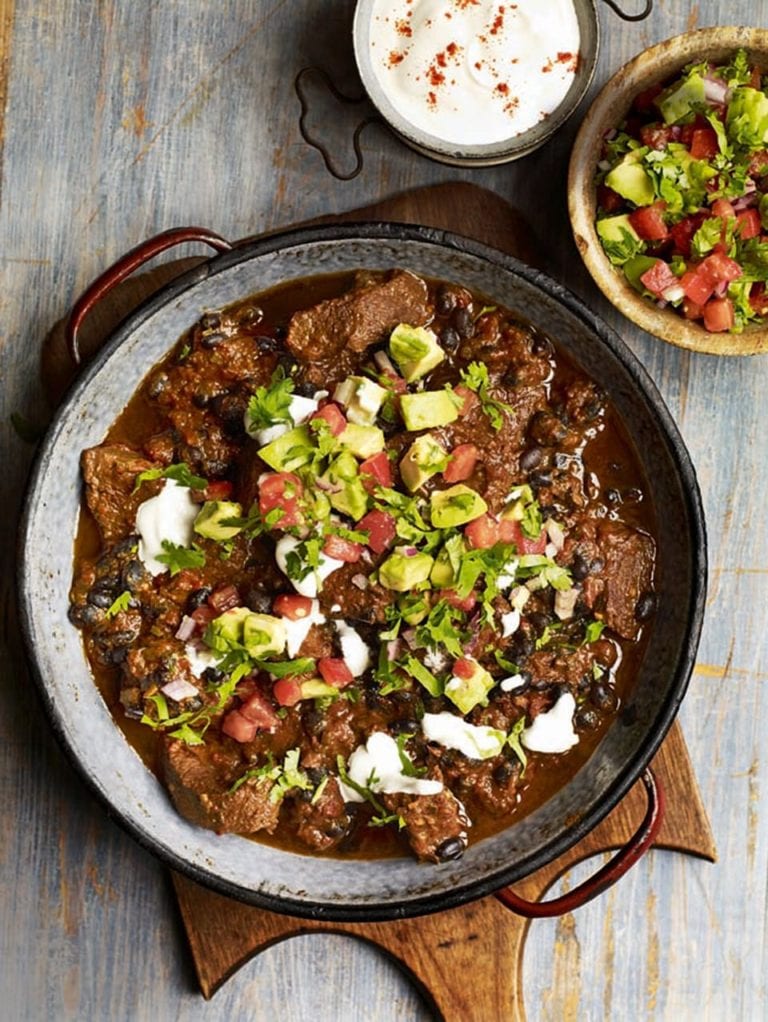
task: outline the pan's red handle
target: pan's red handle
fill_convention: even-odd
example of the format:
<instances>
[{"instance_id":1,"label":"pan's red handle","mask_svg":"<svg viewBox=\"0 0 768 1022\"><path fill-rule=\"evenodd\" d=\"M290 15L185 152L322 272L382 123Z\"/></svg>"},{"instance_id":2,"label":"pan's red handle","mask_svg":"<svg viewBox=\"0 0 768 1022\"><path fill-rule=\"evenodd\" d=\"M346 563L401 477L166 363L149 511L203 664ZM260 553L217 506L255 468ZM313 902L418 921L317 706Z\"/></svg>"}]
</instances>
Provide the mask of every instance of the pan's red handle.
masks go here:
<instances>
[{"instance_id":1,"label":"pan's red handle","mask_svg":"<svg viewBox=\"0 0 768 1022\"><path fill-rule=\"evenodd\" d=\"M78 332L83 320L90 310L115 286L144 264L165 250L186 242L200 242L208 245L220 253L232 250L232 244L216 233L201 227L181 227L165 231L143 242L127 252L90 284L77 300L72 309L66 326L65 335L68 350L74 364L79 367L81 361Z\"/></svg>"},{"instance_id":2,"label":"pan's red handle","mask_svg":"<svg viewBox=\"0 0 768 1022\"><path fill-rule=\"evenodd\" d=\"M518 896L508 887L495 892L495 896L507 907L516 913L529 918L553 917L568 913L592 900L612 885L632 867L653 844L658 834L664 816L665 802L663 787L649 767L642 775L648 801L647 811L637 831L619 853L589 879L565 895L547 902L531 902Z\"/></svg>"}]
</instances>

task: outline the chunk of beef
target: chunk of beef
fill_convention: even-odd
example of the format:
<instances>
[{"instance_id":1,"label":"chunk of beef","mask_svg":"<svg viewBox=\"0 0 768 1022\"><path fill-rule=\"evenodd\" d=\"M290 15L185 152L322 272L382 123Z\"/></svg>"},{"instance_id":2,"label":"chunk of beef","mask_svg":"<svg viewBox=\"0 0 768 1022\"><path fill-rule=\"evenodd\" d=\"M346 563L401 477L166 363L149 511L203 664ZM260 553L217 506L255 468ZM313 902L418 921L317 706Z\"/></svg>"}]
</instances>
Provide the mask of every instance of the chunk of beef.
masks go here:
<instances>
[{"instance_id":1,"label":"chunk of beef","mask_svg":"<svg viewBox=\"0 0 768 1022\"><path fill-rule=\"evenodd\" d=\"M324 580L319 599L321 609L326 615L331 613L331 607L338 605L339 609L334 613L350 621L361 621L369 624L384 623L386 619L386 608L398 597L396 593L378 584L369 585L366 589L360 589L352 582L353 578L361 573L361 565L356 563L345 564ZM368 574L369 568L363 572Z\"/></svg>"},{"instance_id":2,"label":"chunk of beef","mask_svg":"<svg viewBox=\"0 0 768 1022\"><path fill-rule=\"evenodd\" d=\"M294 313L289 325L286 343L290 351L305 364L308 379L317 386L339 378L350 370L357 354L383 339L385 335L401 322L417 326L425 325L432 318L425 281L407 271L396 271L389 279L322 302L308 309Z\"/></svg>"},{"instance_id":3,"label":"chunk of beef","mask_svg":"<svg viewBox=\"0 0 768 1022\"><path fill-rule=\"evenodd\" d=\"M101 445L84 451L81 458L81 464L85 485L86 503L98 525L105 548L135 531L135 518L138 505L149 496L146 488L137 493L133 492L137 475L154 467L153 463L127 445L118 443Z\"/></svg>"},{"instance_id":4,"label":"chunk of beef","mask_svg":"<svg viewBox=\"0 0 768 1022\"><path fill-rule=\"evenodd\" d=\"M334 848L348 835L353 817L348 811L335 778L328 776L319 798L315 801L298 798L293 802L292 813L297 836L301 841L314 851L326 852Z\"/></svg>"},{"instance_id":5,"label":"chunk of beef","mask_svg":"<svg viewBox=\"0 0 768 1022\"><path fill-rule=\"evenodd\" d=\"M575 693L582 678L591 674L592 667L596 660L594 651L587 646L574 649L539 650L528 657L525 666L530 673L534 682L539 684L566 685Z\"/></svg>"},{"instance_id":6,"label":"chunk of beef","mask_svg":"<svg viewBox=\"0 0 768 1022\"><path fill-rule=\"evenodd\" d=\"M584 599L588 606L601 613L608 627L625 639L634 639L639 635L640 623L636 616L636 609L640 600L651 590L655 555L655 544L651 537L618 521L604 520L597 526L595 539L600 553L597 563L601 570L594 570L584 582Z\"/></svg>"},{"instance_id":7,"label":"chunk of beef","mask_svg":"<svg viewBox=\"0 0 768 1022\"><path fill-rule=\"evenodd\" d=\"M458 754L450 763L441 763L441 768L452 789L469 802L478 804L494 816L509 814L516 809L518 801L518 787L520 779L521 765L516 759L509 759L502 755L481 761L469 759ZM530 775L527 769L525 778L529 781Z\"/></svg>"},{"instance_id":8,"label":"chunk of beef","mask_svg":"<svg viewBox=\"0 0 768 1022\"><path fill-rule=\"evenodd\" d=\"M421 861L441 862L461 857L468 843L468 829L471 824L463 805L447 787L434 795L382 795L381 799L389 812L399 815L405 822L405 834L414 853Z\"/></svg>"},{"instance_id":9,"label":"chunk of beef","mask_svg":"<svg viewBox=\"0 0 768 1022\"><path fill-rule=\"evenodd\" d=\"M270 800L273 782L264 778L251 778L232 791L232 785L245 770L238 753L231 754L213 744L194 746L163 736L161 766L163 777L178 811L192 823L223 833L252 834L262 830L272 833L277 825L280 811L280 801Z\"/></svg>"}]
</instances>

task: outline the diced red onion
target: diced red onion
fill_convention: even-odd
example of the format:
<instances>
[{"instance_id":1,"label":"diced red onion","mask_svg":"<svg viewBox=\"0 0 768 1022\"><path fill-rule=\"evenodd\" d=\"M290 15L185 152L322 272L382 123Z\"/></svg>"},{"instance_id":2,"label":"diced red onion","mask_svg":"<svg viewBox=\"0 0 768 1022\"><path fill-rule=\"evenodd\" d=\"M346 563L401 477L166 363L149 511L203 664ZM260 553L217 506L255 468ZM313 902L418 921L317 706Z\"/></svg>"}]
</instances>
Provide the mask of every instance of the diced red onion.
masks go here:
<instances>
[{"instance_id":1,"label":"diced red onion","mask_svg":"<svg viewBox=\"0 0 768 1022\"><path fill-rule=\"evenodd\" d=\"M361 560L369 564L373 562L373 557L371 552L366 546L362 551L360 557Z\"/></svg>"},{"instance_id":2,"label":"diced red onion","mask_svg":"<svg viewBox=\"0 0 768 1022\"><path fill-rule=\"evenodd\" d=\"M709 103L717 105L724 105L728 102L730 90L726 83L717 78L707 76L704 79L704 92L705 98Z\"/></svg>"},{"instance_id":3,"label":"diced red onion","mask_svg":"<svg viewBox=\"0 0 768 1022\"><path fill-rule=\"evenodd\" d=\"M685 295L683 288L678 284L674 284L663 290L662 295L663 299L669 302L673 302L682 299Z\"/></svg>"},{"instance_id":4,"label":"diced red onion","mask_svg":"<svg viewBox=\"0 0 768 1022\"><path fill-rule=\"evenodd\" d=\"M728 281L719 281L715 286L714 293L717 298L722 298L726 296L728 287Z\"/></svg>"},{"instance_id":5,"label":"diced red onion","mask_svg":"<svg viewBox=\"0 0 768 1022\"><path fill-rule=\"evenodd\" d=\"M393 661L397 659L401 650L401 643L399 639L395 639L387 642L386 647L387 656L388 660Z\"/></svg>"},{"instance_id":6,"label":"diced red onion","mask_svg":"<svg viewBox=\"0 0 768 1022\"><path fill-rule=\"evenodd\" d=\"M682 134L682 127L678 125L673 125L670 129L670 133L672 138L677 141L681 140Z\"/></svg>"},{"instance_id":7,"label":"diced red onion","mask_svg":"<svg viewBox=\"0 0 768 1022\"><path fill-rule=\"evenodd\" d=\"M162 693L172 699L178 702L182 701L183 699L195 697L199 694L195 686L182 678L172 680L161 688Z\"/></svg>"},{"instance_id":8,"label":"diced red onion","mask_svg":"<svg viewBox=\"0 0 768 1022\"><path fill-rule=\"evenodd\" d=\"M412 546L408 547L403 547L401 552L405 556L410 557L417 556L418 552L417 548Z\"/></svg>"},{"instance_id":9,"label":"diced red onion","mask_svg":"<svg viewBox=\"0 0 768 1022\"><path fill-rule=\"evenodd\" d=\"M393 374L397 375L397 371L388 356L383 350L379 350L374 354L373 358L378 368L385 372L390 372Z\"/></svg>"},{"instance_id":10,"label":"diced red onion","mask_svg":"<svg viewBox=\"0 0 768 1022\"><path fill-rule=\"evenodd\" d=\"M402 637L411 649L415 648L417 642L415 629L411 628L406 630L402 633Z\"/></svg>"},{"instance_id":11,"label":"diced red onion","mask_svg":"<svg viewBox=\"0 0 768 1022\"><path fill-rule=\"evenodd\" d=\"M617 134L617 129L613 128L607 131L604 135L605 140L610 140L614 138Z\"/></svg>"},{"instance_id":12,"label":"diced red onion","mask_svg":"<svg viewBox=\"0 0 768 1022\"><path fill-rule=\"evenodd\" d=\"M556 616L561 620L567 620L571 618L579 595L579 590L575 588L565 590L560 590L555 593L554 608Z\"/></svg>"},{"instance_id":13,"label":"diced red onion","mask_svg":"<svg viewBox=\"0 0 768 1022\"><path fill-rule=\"evenodd\" d=\"M563 531L559 524L552 519L548 519L544 524L544 527L550 540L557 550L562 550L565 540L565 536Z\"/></svg>"},{"instance_id":14,"label":"diced red onion","mask_svg":"<svg viewBox=\"0 0 768 1022\"><path fill-rule=\"evenodd\" d=\"M364 590L368 588L369 582L367 576L361 573L353 575L351 579L351 583L361 590Z\"/></svg>"},{"instance_id":15,"label":"diced red onion","mask_svg":"<svg viewBox=\"0 0 768 1022\"><path fill-rule=\"evenodd\" d=\"M598 164L598 169L602 171L607 171L611 169L611 165L610 161L606 160L601 160Z\"/></svg>"},{"instance_id":16,"label":"diced red onion","mask_svg":"<svg viewBox=\"0 0 768 1022\"><path fill-rule=\"evenodd\" d=\"M185 642L192 638L196 630L196 623L193 618L185 614L182 618L175 636L178 639Z\"/></svg>"},{"instance_id":17,"label":"diced red onion","mask_svg":"<svg viewBox=\"0 0 768 1022\"><path fill-rule=\"evenodd\" d=\"M340 482L332 482L317 476L315 483L318 489L331 493L339 493L344 488Z\"/></svg>"},{"instance_id":18,"label":"diced red onion","mask_svg":"<svg viewBox=\"0 0 768 1022\"><path fill-rule=\"evenodd\" d=\"M668 303L668 302L662 299L657 299L656 304L659 309L663 309L667 307Z\"/></svg>"}]
</instances>

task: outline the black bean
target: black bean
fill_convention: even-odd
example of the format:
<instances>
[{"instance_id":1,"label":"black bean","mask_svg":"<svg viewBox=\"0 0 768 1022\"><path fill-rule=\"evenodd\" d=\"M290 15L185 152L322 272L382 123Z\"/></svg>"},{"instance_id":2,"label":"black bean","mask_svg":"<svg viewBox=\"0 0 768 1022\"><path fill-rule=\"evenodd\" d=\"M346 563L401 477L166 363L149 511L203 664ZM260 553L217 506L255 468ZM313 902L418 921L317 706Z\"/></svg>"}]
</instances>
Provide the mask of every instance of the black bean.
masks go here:
<instances>
[{"instance_id":1,"label":"black bean","mask_svg":"<svg viewBox=\"0 0 768 1022\"><path fill-rule=\"evenodd\" d=\"M72 623L77 626L88 626L96 624L102 618L102 613L100 609L94 606L90 605L81 606L77 605L70 605L68 617Z\"/></svg>"},{"instance_id":2,"label":"black bean","mask_svg":"<svg viewBox=\"0 0 768 1022\"><path fill-rule=\"evenodd\" d=\"M402 718L393 721L390 726L391 731L396 734L408 734L415 735L420 732L419 722L411 718Z\"/></svg>"},{"instance_id":3,"label":"black bean","mask_svg":"<svg viewBox=\"0 0 768 1022\"><path fill-rule=\"evenodd\" d=\"M441 342L443 347L448 350L455 350L460 343L461 339L458 333L453 327L447 326L442 331L440 335Z\"/></svg>"},{"instance_id":4,"label":"black bean","mask_svg":"<svg viewBox=\"0 0 768 1022\"><path fill-rule=\"evenodd\" d=\"M236 424L241 427L244 411L243 401L238 396L231 394L226 393L218 395L211 400L211 408L215 415L221 419L223 423L229 426L233 426Z\"/></svg>"},{"instance_id":5,"label":"black bean","mask_svg":"<svg viewBox=\"0 0 768 1022\"><path fill-rule=\"evenodd\" d=\"M196 408L201 409L201 410L206 408L211 400L210 395L203 392L195 392L192 396L192 402Z\"/></svg>"},{"instance_id":6,"label":"black bean","mask_svg":"<svg viewBox=\"0 0 768 1022\"><path fill-rule=\"evenodd\" d=\"M597 557L591 561L589 568L589 572L594 575L599 573L603 570L604 566L604 561L601 557Z\"/></svg>"},{"instance_id":7,"label":"black bean","mask_svg":"<svg viewBox=\"0 0 768 1022\"><path fill-rule=\"evenodd\" d=\"M534 334L531 344L531 353L538 355L551 355L555 352L551 341L545 336L538 334Z\"/></svg>"},{"instance_id":8,"label":"black bean","mask_svg":"<svg viewBox=\"0 0 768 1022\"><path fill-rule=\"evenodd\" d=\"M187 613L190 613L205 603L212 592L212 587L208 586L204 586L191 592L187 598L186 605Z\"/></svg>"},{"instance_id":9,"label":"black bean","mask_svg":"<svg viewBox=\"0 0 768 1022\"><path fill-rule=\"evenodd\" d=\"M549 411L539 411L533 417L528 430L530 436L538 445L554 447L561 443L567 435L567 427L556 415Z\"/></svg>"},{"instance_id":10,"label":"black bean","mask_svg":"<svg viewBox=\"0 0 768 1022\"><path fill-rule=\"evenodd\" d=\"M456 296L454 292L449 289L446 285L440 285L437 290L435 304L436 311L441 315L447 315L455 308L456 302Z\"/></svg>"},{"instance_id":11,"label":"black bean","mask_svg":"<svg viewBox=\"0 0 768 1022\"><path fill-rule=\"evenodd\" d=\"M600 718L596 711L588 707L583 707L577 713L575 717L576 726L582 729L590 731L596 730L599 726L600 722Z\"/></svg>"},{"instance_id":12,"label":"black bean","mask_svg":"<svg viewBox=\"0 0 768 1022\"><path fill-rule=\"evenodd\" d=\"M271 610L272 600L268 594L251 587L246 596L246 603L250 609L258 613L270 613Z\"/></svg>"},{"instance_id":13,"label":"black bean","mask_svg":"<svg viewBox=\"0 0 768 1022\"><path fill-rule=\"evenodd\" d=\"M521 470L527 472L531 471L540 465L544 455L543 450L537 446L532 446L523 451L519 462Z\"/></svg>"},{"instance_id":14,"label":"black bean","mask_svg":"<svg viewBox=\"0 0 768 1022\"><path fill-rule=\"evenodd\" d=\"M214 684L212 685L220 684L226 676L224 672L215 667L211 666L206 668L202 673L201 678L208 684Z\"/></svg>"},{"instance_id":15,"label":"black bean","mask_svg":"<svg viewBox=\"0 0 768 1022\"><path fill-rule=\"evenodd\" d=\"M287 351L281 350L278 355L277 364L282 367L285 372L286 376L291 376L296 363L294 356Z\"/></svg>"},{"instance_id":16,"label":"black bean","mask_svg":"<svg viewBox=\"0 0 768 1022\"><path fill-rule=\"evenodd\" d=\"M209 350L214 348L224 341L226 339L224 335L220 333L206 333L201 338L200 344L205 349Z\"/></svg>"},{"instance_id":17,"label":"black bean","mask_svg":"<svg viewBox=\"0 0 768 1022\"><path fill-rule=\"evenodd\" d=\"M508 783L515 774L515 767L509 762L503 762L495 768L492 775L494 781L500 785L504 785Z\"/></svg>"},{"instance_id":18,"label":"black bean","mask_svg":"<svg viewBox=\"0 0 768 1022\"><path fill-rule=\"evenodd\" d=\"M218 330L221 325L221 319L219 314L215 312L209 312L202 316L199 322L200 327L202 331L211 331Z\"/></svg>"},{"instance_id":19,"label":"black bean","mask_svg":"<svg viewBox=\"0 0 768 1022\"><path fill-rule=\"evenodd\" d=\"M642 594L638 600L635 607L635 619L639 622L647 621L655 612L657 604L657 598L655 593L649 591Z\"/></svg>"},{"instance_id":20,"label":"black bean","mask_svg":"<svg viewBox=\"0 0 768 1022\"><path fill-rule=\"evenodd\" d=\"M254 326L262 321L264 314L262 309L257 306L245 306L239 313L237 318L238 324L244 327Z\"/></svg>"},{"instance_id":21,"label":"black bean","mask_svg":"<svg viewBox=\"0 0 768 1022\"><path fill-rule=\"evenodd\" d=\"M548 470L535 470L528 475L529 484L536 488L548 487L552 485L552 473Z\"/></svg>"},{"instance_id":22,"label":"black bean","mask_svg":"<svg viewBox=\"0 0 768 1022\"><path fill-rule=\"evenodd\" d=\"M454 837L444 840L435 850L435 856L439 862L444 862L454 860L461 858L465 850L465 842L459 837Z\"/></svg>"},{"instance_id":23,"label":"black bean","mask_svg":"<svg viewBox=\"0 0 768 1022\"><path fill-rule=\"evenodd\" d=\"M285 340L287 333L287 328L281 325L274 328L274 335L276 339L280 341Z\"/></svg>"},{"instance_id":24,"label":"black bean","mask_svg":"<svg viewBox=\"0 0 768 1022\"><path fill-rule=\"evenodd\" d=\"M254 342L258 348L263 353L269 353L278 349L280 345L272 336L260 335L254 338Z\"/></svg>"},{"instance_id":25,"label":"black bean","mask_svg":"<svg viewBox=\"0 0 768 1022\"><path fill-rule=\"evenodd\" d=\"M168 375L160 371L152 377L148 385L147 393L150 398L156 398L167 389L169 382Z\"/></svg>"},{"instance_id":26,"label":"black bean","mask_svg":"<svg viewBox=\"0 0 768 1022\"><path fill-rule=\"evenodd\" d=\"M302 396L311 398L318 389L316 386L309 381L305 381L295 386L295 393Z\"/></svg>"},{"instance_id":27,"label":"black bean","mask_svg":"<svg viewBox=\"0 0 768 1022\"><path fill-rule=\"evenodd\" d=\"M527 619L530 624L537 632L541 633L548 625L552 623L552 616L544 612L535 611L527 615Z\"/></svg>"},{"instance_id":28,"label":"black bean","mask_svg":"<svg viewBox=\"0 0 768 1022\"><path fill-rule=\"evenodd\" d=\"M123 584L125 588L132 589L140 583L144 577L145 573L145 568L141 561L137 559L133 559L128 564L123 571L122 576Z\"/></svg>"},{"instance_id":29,"label":"black bean","mask_svg":"<svg viewBox=\"0 0 768 1022\"><path fill-rule=\"evenodd\" d=\"M570 569L572 576L575 581L582 581L590 574L590 564L578 551L571 562Z\"/></svg>"},{"instance_id":30,"label":"black bean","mask_svg":"<svg viewBox=\"0 0 768 1022\"><path fill-rule=\"evenodd\" d=\"M614 708L616 704L616 696L611 686L602 682L598 682L592 686L590 694L590 700L599 710L609 710Z\"/></svg>"},{"instance_id":31,"label":"black bean","mask_svg":"<svg viewBox=\"0 0 768 1022\"><path fill-rule=\"evenodd\" d=\"M303 709L302 720L304 727L309 734L318 737L322 735L325 729L327 723L325 715L312 707Z\"/></svg>"},{"instance_id":32,"label":"black bean","mask_svg":"<svg viewBox=\"0 0 768 1022\"><path fill-rule=\"evenodd\" d=\"M508 647L508 653L513 661L518 662L525 659L533 653L535 649L535 640L526 632L518 632L512 642Z\"/></svg>"},{"instance_id":33,"label":"black bean","mask_svg":"<svg viewBox=\"0 0 768 1022\"><path fill-rule=\"evenodd\" d=\"M464 340L471 338L474 333L474 322L470 311L466 308L460 308L455 310L452 316L452 324L461 339Z\"/></svg>"},{"instance_id":34,"label":"black bean","mask_svg":"<svg viewBox=\"0 0 768 1022\"><path fill-rule=\"evenodd\" d=\"M115 597L114 590L106 589L100 586L97 582L88 593L86 598L88 603L96 608L107 609L114 603Z\"/></svg>"}]
</instances>

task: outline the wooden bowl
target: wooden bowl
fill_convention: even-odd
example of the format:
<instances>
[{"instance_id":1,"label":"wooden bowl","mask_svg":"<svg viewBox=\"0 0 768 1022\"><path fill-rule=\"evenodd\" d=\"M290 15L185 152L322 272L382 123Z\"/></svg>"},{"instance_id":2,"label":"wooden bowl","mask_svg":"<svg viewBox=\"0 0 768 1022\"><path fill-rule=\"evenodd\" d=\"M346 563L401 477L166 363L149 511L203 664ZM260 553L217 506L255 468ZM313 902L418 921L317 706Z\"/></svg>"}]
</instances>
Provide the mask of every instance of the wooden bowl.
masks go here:
<instances>
[{"instance_id":1,"label":"wooden bowl","mask_svg":"<svg viewBox=\"0 0 768 1022\"><path fill-rule=\"evenodd\" d=\"M697 352L722 355L750 355L768 351L768 327L749 327L742 334L712 333L696 322L686 320L676 311L660 308L634 290L619 269L611 264L604 252L595 230L596 202L595 175L604 135L624 119L636 95L653 85L664 81L690 63L706 58L718 63L727 60L736 49L744 48L751 57L768 69L768 30L742 27L712 27L682 34L644 50L624 66L608 81L591 106L575 140L570 161L568 181L569 214L576 244L588 270L609 301L624 315L652 335L680 347Z\"/></svg>"}]
</instances>

